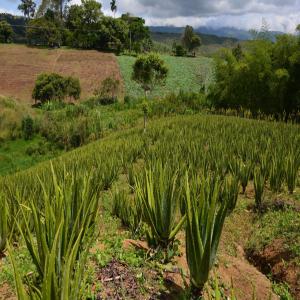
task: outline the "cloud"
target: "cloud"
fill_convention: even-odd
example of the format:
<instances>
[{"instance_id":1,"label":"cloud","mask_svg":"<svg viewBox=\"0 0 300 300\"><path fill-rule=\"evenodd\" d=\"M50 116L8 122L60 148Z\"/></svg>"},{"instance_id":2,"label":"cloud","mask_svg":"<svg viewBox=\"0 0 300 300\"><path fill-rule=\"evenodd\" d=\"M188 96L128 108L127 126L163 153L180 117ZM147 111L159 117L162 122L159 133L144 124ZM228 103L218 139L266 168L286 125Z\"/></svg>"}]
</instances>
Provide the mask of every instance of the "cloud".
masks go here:
<instances>
[{"instance_id":1,"label":"cloud","mask_svg":"<svg viewBox=\"0 0 300 300\"><path fill-rule=\"evenodd\" d=\"M196 26L205 25L214 27L227 26L233 26L248 29L253 27L258 28L261 24L262 18L265 18L273 30L281 30L293 32L297 24L300 23L300 7L300 0L118 0L118 9L119 13L128 12L144 17L149 25L169 25L182 26L189 24ZM110 0L104 0L103 5L106 10L109 10L109 4Z\"/></svg>"},{"instance_id":2,"label":"cloud","mask_svg":"<svg viewBox=\"0 0 300 300\"><path fill-rule=\"evenodd\" d=\"M265 18L271 29L288 32L294 32L296 27L300 22L300 0L117 0L118 10L117 16L127 12L146 18L146 25L165 25L184 26L188 24L193 26L228 27L235 27L243 29L258 28L261 26L262 18ZM0 0L0 11L20 14L17 9L18 4L20 0ZM96 0L103 4L103 11L107 14L112 15L110 8L110 0ZM71 0L71 3L80 3L82 0Z\"/></svg>"}]
</instances>

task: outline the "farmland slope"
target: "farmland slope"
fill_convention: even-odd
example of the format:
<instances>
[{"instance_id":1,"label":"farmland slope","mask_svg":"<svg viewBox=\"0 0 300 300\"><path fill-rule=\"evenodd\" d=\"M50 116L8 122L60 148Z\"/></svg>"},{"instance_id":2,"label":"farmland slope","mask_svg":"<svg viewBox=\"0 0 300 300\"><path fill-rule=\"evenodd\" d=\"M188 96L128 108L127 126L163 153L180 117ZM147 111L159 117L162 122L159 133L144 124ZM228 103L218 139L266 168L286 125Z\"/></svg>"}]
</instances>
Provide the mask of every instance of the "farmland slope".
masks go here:
<instances>
[{"instance_id":1,"label":"farmland slope","mask_svg":"<svg viewBox=\"0 0 300 300\"><path fill-rule=\"evenodd\" d=\"M14 97L18 98L23 101L32 102L31 95L37 75L43 72L55 72L64 75L78 77L80 81L82 89L82 98L92 95L96 87L98 87L102 80L109 76L113 76L120 79L120 74L117 60L113 54L97 52L99 51L56 49L43 49L31 48L21 45L6 45L2 44L0 47L0 95Z\"/></svg>"}]
</instances>

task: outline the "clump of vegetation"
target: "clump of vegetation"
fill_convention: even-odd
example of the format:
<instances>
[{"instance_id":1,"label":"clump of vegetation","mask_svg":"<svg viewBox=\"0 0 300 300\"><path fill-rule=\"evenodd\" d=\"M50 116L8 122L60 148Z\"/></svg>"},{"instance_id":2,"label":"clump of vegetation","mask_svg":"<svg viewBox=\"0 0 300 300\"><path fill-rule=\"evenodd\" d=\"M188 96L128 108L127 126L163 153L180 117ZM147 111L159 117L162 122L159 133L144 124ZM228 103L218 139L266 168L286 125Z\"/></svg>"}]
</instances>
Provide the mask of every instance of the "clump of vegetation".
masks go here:
<instances>
[{"instance_id":1,"label":"clump of vegetation","mask_svg":"<svg viewBox=\"0 0 300 300\"><path fill-rule=\"evenodd\" d=\"M148 226L149 230L147 235L150 246L155 247L159 246L163 249L168 249L174 242L176 235L185 221L185 216L178 218L180 193L177 187L178 183L178 175L173 173L171 169L167 165L163 166L161 162L159 162L153 164L141 177L136 177L136 184L137 204L141 209L143 218L142 219Z\"/></svg>"},{"instance_id":2,"label":"clump of vegetation","mask_svg":"<svg viewBox=\"0 0 300 300\"><path fill-rule=\"evenodd\" d=\"M27 140L32 139L32 138L34 134L34 123L33 119L29 116L26 116L22 121L22 128L24 139Z\"/></svg>"},{"instance_id":3,"label":"clump of vegetation","mask_svg":"<svg viewBox=\"0 0 300 300\"><path fill-rule=\"evenodd\" d=\"M190 272L191 288L192 296L196 298L203 296L204 284L208 281L210 271L214 264L221 235L225 219L227 214L228 204L226 199L222 200L220 206L218 203L220 192L220 185L217 179L212 186L212 180L202 178L202 182L196 183L201 185L199 199L196 197L191 197L194 195L190 191L190 186L186 175L186 182L185 191L187 223L186 228L186 250L187 260ZM191 186L192 190L196 188L195 186Z\"/></svg>"},{"instance_id":4,"label":"clump of vegetation","mask_svg":"<svg viewBox=\"0 0 300 300\"><path fill-rule=\"evenodd\" d=\"M254 41L249 41L244 48L237 47L232 50L224 49L215 61L215 81L210 90L210 97L216 107L239 109L241 106L245 109L250 109L252 113L256 114L260 111L269 114L286 117L292 114L296 114L300 108L299 91L299 77L297 74L299 51L299 36L285 35L277 37L275 44L265 38L259 38Z\"/></svg>"},{"instance_id":5,"label":"clump of vegetation","mask_svg":"<svg viewBox=\"0 0 300 300\"><path fill-rule=\"evenodd\" d=\"M12 37L14 32L13 31L12 27L8 22L4 21L0 21L0 43L7 43L11 42Z\"/></svg>"},{"instance_id":6,"label":"clump of vegetation","mask_svg":"<svg viewBox=\"0 0 300 300\"><path fill-rule=\"evenodd\" d=\"M144 55L139 56L134 64L133 68L132 79L141 85L145 93L146 98L147 97L147 93L153 89L155 85L164 85L168 74L168 69L165 64L163 60L157 54L151 53L150 54Z\"/></svg>"},{"instance_id":7,"label":"clump of vegetation","mask_svg":"<svg viewBox=\"0 0 300 300\"><path fill-rule=\"evenodd\" d=\"M105 105L113 104L113 103L117 102L117 96L119 95L120 89L120 82L119 80L112 77L107 77L107 78L103 80L100 87L94 91L94 94L97 98L100 104Z\"/></svg>"},{"instance_id":8,"label":"clump of vegetation","mask_svg":"<svg viewBox=\"0 0 300 300\"><path fill-rule=\"evenodd\" d=\"M36 81L32 96L35 100L39 100L43 103L47 101L56 100L61 101L68 97L75 100L79 99L81 91L79 80L75 78L69 77L64 77L58 74L54 73L49 74L45 73L41 73L38 77Z\"/></svg>"},{"instance_id":9,"label":"clump of vegetation","mask_svg":"<svg viewBox=\"0 0 300 300\"><path fill-rule=\"evenodd\" d=\"M193 52L193 56L195 56L195 49L201 46L201 41L200 37L197 34L196 35L192 26L186 26L185 29L182 39L182 43L189 53Z\"/></svg>"}]
</instances>

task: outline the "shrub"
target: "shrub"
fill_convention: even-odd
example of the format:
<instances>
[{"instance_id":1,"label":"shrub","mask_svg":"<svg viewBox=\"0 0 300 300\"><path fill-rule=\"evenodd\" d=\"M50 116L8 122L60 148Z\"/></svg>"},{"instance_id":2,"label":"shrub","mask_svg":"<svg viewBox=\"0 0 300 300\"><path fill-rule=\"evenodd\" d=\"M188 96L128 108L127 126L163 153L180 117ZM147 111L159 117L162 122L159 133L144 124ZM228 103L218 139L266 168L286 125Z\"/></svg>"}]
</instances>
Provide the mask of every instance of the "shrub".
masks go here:
<instances>
[{"instance_id":1,"label":"shrub","mask_svg":"<svg viewBox=\"0 0 300 300\"><path fill-rule=\"evenodd\" d=\"M25 140L31 140L34 134L34 123L33 119L29 116L28 116L24 118L23 117L22 124L22 128L23 136Z\"/></svg>"},{"instance_id":2,"label":"shrub","mask_svg":"<svg viewBox=\"0 0 300 300\"><path fill-rule=\"evenodd\" d=\"M100 88L95 90L94 94L99 99L99 103L103 105L108 105L117 102L117 96L119 92L120 86L120 82L119 80L112 77L107 77L106 79L102 81Z\"/></svg>"},{"instance_id":3,"label":"shrub","mask_svg":"<svg viewBox=\"0 0 300 300\"><path fill-rule=\"evenodd\" d=\"M181 44L176 44L176 42L173 46L173 53L175 56L179 56L180 57L185 56L187 55L187 51L185 49Z\"/></svg>"},{"instance_id":4,"label":"shrub","mask_svg":"<svg viewBox=\"0 0 300 300\"><path fill-rule=\"evenodd\" d=\"M10 24L5 21L0 21L0 42L7 43L9 43L13 34L13 30Z\"/></svg>"},{"instance_id":5,"label":"shrub","mask_svg":"<svg viewBox=\"0 0 300 300\"><path fill-rule=\"evenodd\" d=\"M43 103L47 101L56 100L60 101L64 100L67 96L71 98L78 99L80 96L81 89L80 88L79 80L75 78L69 77L64 77L58 74L54 73L49 74L45 73L41 73L38 77L36 81L32 96L35 100L39 100Z\"/></svg>"}]
</instances>

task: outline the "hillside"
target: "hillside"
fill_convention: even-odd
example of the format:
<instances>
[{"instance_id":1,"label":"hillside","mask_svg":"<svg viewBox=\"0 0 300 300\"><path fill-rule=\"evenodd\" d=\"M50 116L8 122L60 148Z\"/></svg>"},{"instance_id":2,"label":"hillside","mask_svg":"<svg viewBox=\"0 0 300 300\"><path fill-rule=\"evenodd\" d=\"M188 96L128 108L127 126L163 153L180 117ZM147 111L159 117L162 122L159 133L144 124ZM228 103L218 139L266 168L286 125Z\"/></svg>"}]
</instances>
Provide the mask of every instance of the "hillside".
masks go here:
<instances>
[{"instance_id":1,"label":"hillside","mask_svg":"<svg viewBox=\"0 0 300 300\"><path fill-rule=\"evenodd\" d=\"M93 231L91 242L82 242L87 246L86 261L79 260L82 274L87 274L78 285L71 286L75 289L81 288L82 299L99 298L108 300L113 298L128 299L168 299L177 300L179 295L184 297L186 292L184 282L190 280L190 276L185 247L185 227L178 232L176 243L178 248L168 254L172 256L172 260L169 264L164 262L162 250L149 248L146 239L145 227L140 227L133 219L138 218L134 195L137 195L137 182L143 182L144 168L150 166L154 168L164 161L163 168L170 168L178 181L178 186L184 183L186 171L193 172L195 181L190 181L191 186L200 178L199 171L212 170L221 176L225 169L230 168L242 157L246 158L247 165L268 154L268 160L277 155L286 156L289 147L280 148L278 141L283 141L287 145L297 148L300 140L294 141L299 129L299 125L266 122L229 117L200 114L191 116L181 116L152 120L145 135L141 126L115 133L99 141L66 154L52 161L52 166L46 162L24 172L0 178L0 187L5 186L5 198L11 211L18 208L11 199L17 198L22 207L35 206L48 201L73 203L96 203L94 198L90 198L94 191L102 190L95 199L100 205L96 222L91 227ZM283 295L284 285L272 282L247 261L247 253L255 253L258 268L264 269L259 257L263 258L263 249L274 249L269 261L270 267L284 269L291 274L299 269L294 263L299 255L297 248L299 244L298 228L299 224L299 216L292 206L288 210L276 211L273 202L277 197L266 186L264 203L268 208L262 216L255 209L253 182L249 179L245 193L239 193L236 207L226 219L216 262L205 290L206 295L217 292L227 296L235 292L237 299L252 300L253 294L259 299L278 299L272 289ZM0 268L0 299L14 299L13 270L7 257L2 258ZM13 250L13 255L17 258L15 266L21 276L36 273L34 265L24 243L20 242ZM53 212L59 211L59 206L53 205L51 213L45 214L45 218L51 218L50 224L57 224L63 215ZM285 186L280 198L287 203L293 203L299 190L299 186L295 195L288 195ZM287 276L281 278L288 281L293 293L297 298L297 282ZM281 258L285 254L284 249L294 254L281 265ZM24 219L30 220L31 211L24 211ZM117 203L122 203L129 213L117 207ZM153 184L158 184L157 179L167 180L159 176L153 178ZM199 195L193 189L192 197L196 200ZM215 184L208 174L209 184ZM74 211L82 205L73 205ZM65 218L66 226L72 221ZM272 152L267 151L266 144L271 148ZM17 215L18 220L23 220L22 215ZM179 188L176 193L184 193ZM279 240L281 246L276 248ZM271 137L268 142L265 136ZM137 181L132 183L134 176Z\"/></svg>"},{"instance_id":2,"label":"hillside","mask_svg":"<svg viewBox=\"0 0 300 300\"><path fill-rule=\"evenodd\" d=\"M82 90L82 98L91 96L96 88L98 88L103 79L113 76L121 80L118 63L114 54L108 53L102 53L93 50L89 51L61 49L44 49L32 48L21 45L10 45L0 44L0 94L4 96L11 96L27 102L32 102L31 96L35 81L38 75L43 72L55 72L64 75L78 77L80 81Z\"/></svg>"},{"instance_id":3,"label":"hillside","mask_svg":"<svg viewBox=\"0 0 300 300\"><path fill-rule=\"evenodd\" d=\"M194 29L201 37L203 36L205 41L205 39L213 40L217 43L221 40L217 38L228 40L247 40L252 39L251 33L247 30L233 27L213 27L201 26ZM158 32L172 34L172 33L179 34L183 33L184 27L166 26L155 26L150 28L152 32ZM270 31L270 35L274 40L277 35L283 34L283 32L277 31Z\"/></svg>"},{"instance_id":4,"label":"hillside","mask_svg":"<svg viewBox=\"0 0 300 300\"><path fill-rule=\"evenodd\" d=\"M151 32L151 36L154 41L161 42L174 41L178 41L181 39L184 28L182 28L174 29L174 33L172 30L168 31L168 29L163 27L150 27ZM210 34L198 33L201 38L202 44L205 45L210 45L215 44L217 45L230 44L238 42L238 39L229 37L222 37L215 35Z\"/></svg>"}]
</instances>

